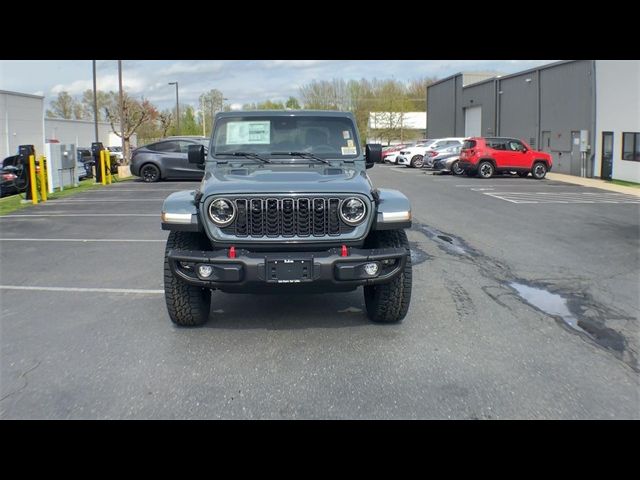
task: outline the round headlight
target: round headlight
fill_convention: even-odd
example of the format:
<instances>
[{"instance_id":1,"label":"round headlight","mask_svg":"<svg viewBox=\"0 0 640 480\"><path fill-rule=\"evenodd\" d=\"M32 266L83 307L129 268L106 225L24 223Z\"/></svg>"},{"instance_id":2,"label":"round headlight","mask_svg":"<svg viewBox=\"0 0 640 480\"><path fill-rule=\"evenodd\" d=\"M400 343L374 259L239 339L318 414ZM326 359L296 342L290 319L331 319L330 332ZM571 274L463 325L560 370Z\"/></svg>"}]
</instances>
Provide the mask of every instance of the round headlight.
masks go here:
<instances>
[{"instance_id":1,"label":"round headlight","mask_svg":"<svg viewBox=\"0 0 640 480\"><path fill-rule=\"evenodd\" d=\"M350 225L355 225L360 223L364 220L366 213L366 206L364 202L357 198L353 197L344 200L340 207L340 216L344 222Z\"/></svg>"},{"instance_id":2,"label":"round headlight","mask_svg":"<svg viewBox=\"0 0 640 480\"><path fill-rule=\"evenodd\" d=\"M211 219L217 226L222 227L226 226L233 222L235 215L235 208L232 202L226 199L221 198L212 200L209 206L209 215Z\"/></svg>"}]
</instances>

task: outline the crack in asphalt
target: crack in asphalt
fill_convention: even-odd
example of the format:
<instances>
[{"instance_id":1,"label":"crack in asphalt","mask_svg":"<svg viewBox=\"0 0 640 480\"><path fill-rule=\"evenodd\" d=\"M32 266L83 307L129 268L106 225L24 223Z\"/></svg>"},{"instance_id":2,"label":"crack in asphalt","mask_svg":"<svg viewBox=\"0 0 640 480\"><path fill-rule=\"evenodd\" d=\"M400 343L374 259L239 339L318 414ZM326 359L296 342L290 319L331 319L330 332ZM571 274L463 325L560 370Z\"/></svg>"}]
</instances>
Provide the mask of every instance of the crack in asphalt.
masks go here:
<instances>
[{"instance_id":1,"label":"crack in asphalt","mask_svg":"<svg viewBox=\"0 0 640 480\"><path fill-rule=\"evenodd\" d=\"M18 378L24 380L24 385L14 391L7 394L0 398L0 402L18 393L26 388L28 384L26 377L27 374L35 370L41 364L41 360L38 360L34 366L27 370L22 373Z\"/></svg>"},{"instance_id":2,"label":"crack in asphalt","mask_svg":"<svg viewBox=\"0 0 640 480\"><path fill-rule=\"evenodd\" d=\"M443 232L433 227L414 221L412 230L422 233L448 255L474 265L482 276L499 284L499 286L481 286L482 291L496 303L510 311L514 311L500 299L505 296L513 299L555 319L560 326L610 353L637 372L639 372L637 347L622 333L606 325L608 321L635 321L635 318L612 306L606 306L598 302L586 291L576 289L576 277L568 277L556 279L542 279L530 280L521 278L514 274L510 266L484 253L468 244L465 240L450 233ZM549 312L523 298L513 284L518 284L545 291L552 295L559 295L564 300L569 311L577 320L577 329L567 323L563 317ZM571 287L559 286L557 282L570 279L568 283ZM499 294L491 293L493 289L502 290ZM587 283L588 279L581 279L581 283ZM452 297L456 293L453 288Z\"/></svg>"}]
</instances>

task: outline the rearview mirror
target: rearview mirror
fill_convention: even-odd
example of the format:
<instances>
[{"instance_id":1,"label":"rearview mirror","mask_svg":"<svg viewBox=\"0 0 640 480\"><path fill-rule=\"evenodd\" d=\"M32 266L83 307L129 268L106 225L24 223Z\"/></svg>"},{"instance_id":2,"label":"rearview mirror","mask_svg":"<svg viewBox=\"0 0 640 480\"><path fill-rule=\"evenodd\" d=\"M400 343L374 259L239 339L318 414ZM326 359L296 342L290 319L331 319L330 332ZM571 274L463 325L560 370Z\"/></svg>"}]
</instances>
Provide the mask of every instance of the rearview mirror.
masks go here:
<instances>
[{"instance_id":1,"label":"rearview mirror","mask_svg":"<svg viewBox=\"0 0 640 480\"><path fill-rule=\"evenodd\" d=\"M367 169L371 168L377 163L381 163L382 159L382 144L366 144L365 153L365 160Z\"/></svg>"},{"instance_id":2,"label":"rearview mirror","mask_svg":"<svg viewBox=\"0 0 640 480\"><path fill-rule=\"evenodd\" d=\"M201 145L190 145L188 148L188 163L193 164L204 164L205 160L205 147Z\"/></svg>"}]
</instances>

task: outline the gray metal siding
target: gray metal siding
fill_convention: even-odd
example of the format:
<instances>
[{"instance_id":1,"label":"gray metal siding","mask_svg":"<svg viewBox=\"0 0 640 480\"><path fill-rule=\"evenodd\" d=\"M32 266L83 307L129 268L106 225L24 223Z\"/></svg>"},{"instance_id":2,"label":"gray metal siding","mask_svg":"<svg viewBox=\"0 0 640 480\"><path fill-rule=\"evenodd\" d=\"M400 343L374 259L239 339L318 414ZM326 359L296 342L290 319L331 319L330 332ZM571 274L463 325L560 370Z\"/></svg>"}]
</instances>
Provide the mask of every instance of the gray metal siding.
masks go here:
<instances>
[{"instance_id":1,"label":"gray metal siding","mask_svg":"<svg viewBox=\"0 0 640 480\"><path fill-rule=\"evenodd\" d=\"M482 120L481 118L482 131L481 135L486 136L491 136L496 135L495 128L495 82L486 82L481 84L469 86L464 88L462 94L462 99L460 105L460 111L463 112L465 108L477 106L482 106Z\"/></svg>"},{"instance_id":2,"label":"gray metal siding","mask_svg":"<svg viewBox=\"0 0 640 480\"><path fill-rule=\"evenodd\" d=\"M456 77L450 79L428 87L427 92L427 138L440 138L444 137L455 136L454 125L455 119Z\"/></svg>"},{"instance_id":3,"label":"gray metal siding","mask_svg":"<svg viewBox=\"0 0 640 480\"><path fill-rule=\"evenodd\" d=\"M520 138L529 143L533 143L532 147L537 149L537 139L538 135L537 124L537 108L538 84L536 72L535 72L500 80L498 84L499 92L500 117L499 124L499 135L511 137Z\"/></svg>"}]
</instances>

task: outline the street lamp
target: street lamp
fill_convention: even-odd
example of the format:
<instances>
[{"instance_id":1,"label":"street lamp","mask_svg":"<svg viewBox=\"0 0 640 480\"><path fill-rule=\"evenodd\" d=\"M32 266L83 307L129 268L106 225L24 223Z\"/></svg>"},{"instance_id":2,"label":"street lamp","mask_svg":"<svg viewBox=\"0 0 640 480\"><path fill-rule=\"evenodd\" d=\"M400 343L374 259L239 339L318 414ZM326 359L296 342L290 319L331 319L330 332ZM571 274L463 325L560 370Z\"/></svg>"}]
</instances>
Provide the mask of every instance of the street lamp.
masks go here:
<instances>
[{"instance_id":1,"label":"street lamp","mask_svg":"<svg viewBox=\"0 0 640 480\"><path fill-rule=\"evenodd\" d=\"M177 122L176 132L179 136L180 132L180 127L179 123L180 119L179 110L179 104L178 87L178 83L177 81L175 82L171 82L167 84L171 85L175 85L176 93L176 124Z\"/></svg>"}]
</instances>

